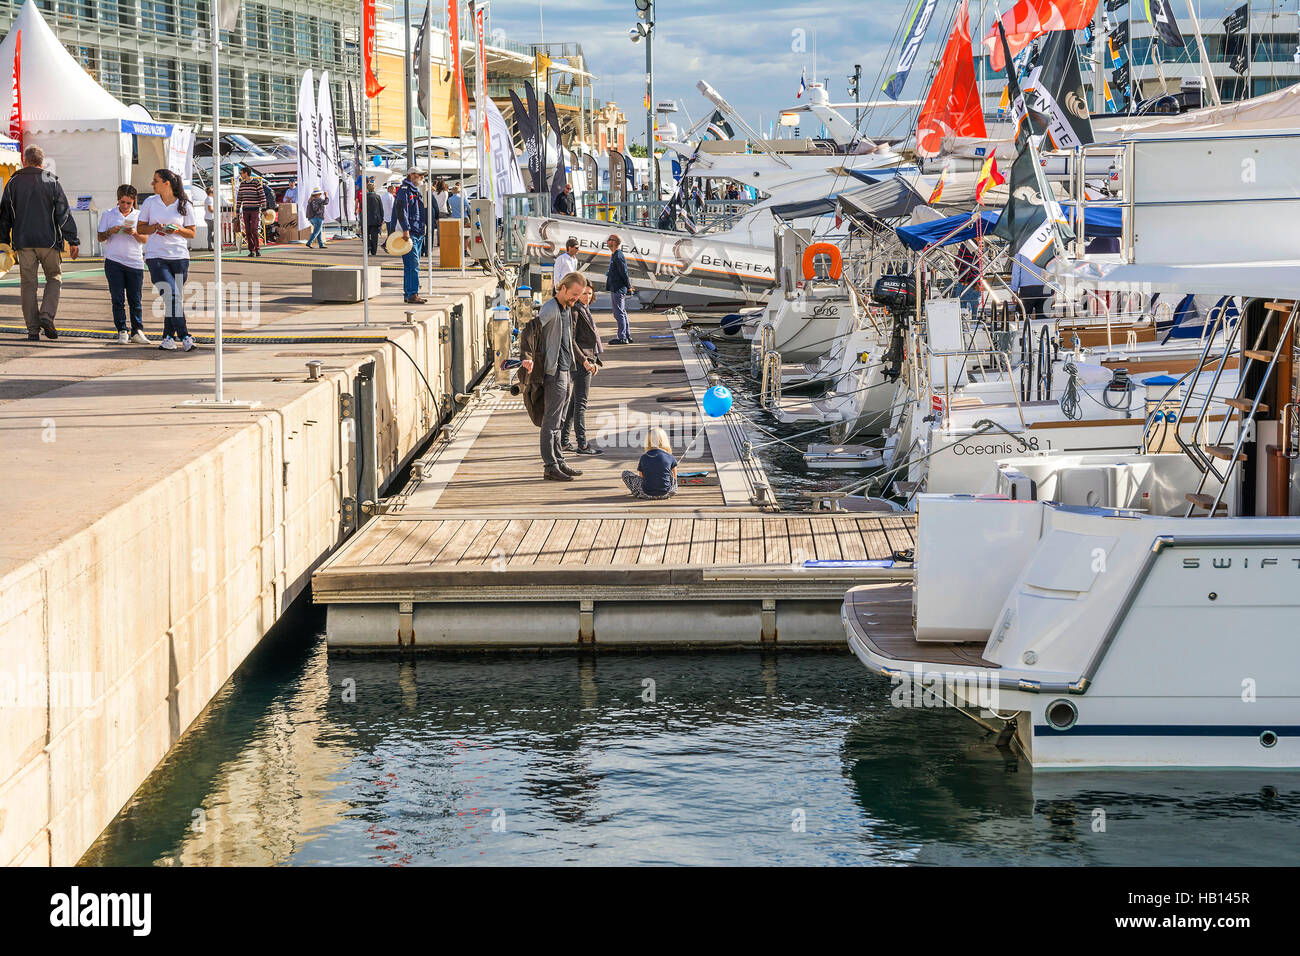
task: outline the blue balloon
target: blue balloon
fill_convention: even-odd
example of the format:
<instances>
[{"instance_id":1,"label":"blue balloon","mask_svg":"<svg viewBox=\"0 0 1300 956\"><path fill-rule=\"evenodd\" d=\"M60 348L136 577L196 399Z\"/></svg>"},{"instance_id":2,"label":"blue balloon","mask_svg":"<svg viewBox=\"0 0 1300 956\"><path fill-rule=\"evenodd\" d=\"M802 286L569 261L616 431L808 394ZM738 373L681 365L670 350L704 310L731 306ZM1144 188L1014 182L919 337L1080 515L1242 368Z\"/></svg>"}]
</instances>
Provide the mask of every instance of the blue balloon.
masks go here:
<instances>
[{"instance_id":1,"label":"blue balloon","mask_svg":"<svg viewBox=\"0 0 1300 956\"><path fill-rule=\"evenodd\" d=\"M375 155L372 160L374 166L378 167L382 165L382 157L379 155Z\"/></svg>"},{"instance_id":2,"label":"blue balloon","mask_svg":"<svg viewBox=\"0 0 1300 956\"><path fill-rule=\"evenodd\" d=\"M731 409L733 402L733 396L729 389L724 386L716 385L711 387L705 392L702 403L705 414L710 417L720 417L724 415Z\"/></svg>"}]
</instances>

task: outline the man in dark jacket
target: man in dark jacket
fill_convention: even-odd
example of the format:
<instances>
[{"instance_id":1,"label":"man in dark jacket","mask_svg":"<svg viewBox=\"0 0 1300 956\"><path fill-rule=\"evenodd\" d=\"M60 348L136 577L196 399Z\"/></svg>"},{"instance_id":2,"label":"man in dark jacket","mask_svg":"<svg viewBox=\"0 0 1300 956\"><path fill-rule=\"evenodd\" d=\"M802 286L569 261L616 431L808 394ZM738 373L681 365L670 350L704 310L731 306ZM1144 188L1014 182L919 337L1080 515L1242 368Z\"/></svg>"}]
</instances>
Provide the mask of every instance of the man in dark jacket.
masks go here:
<instances>
[{"instance_id":1,"label":"man in dark jacket","mask_svg":"<svg viewBox=\"0 0 1300 956\"><path fill-rule=\"evenodd\" d=\"M419 264L428 224L426 220L428 213L420 188L424 178L424 171L415 166L408 170L395 198L391 231L401 231L404 237L410 239L413 247L403 255L403 290L404 302L411 304L423 304L427 301L419 295ZM433 227L437 228L437 208L435 203Z\"/></svg>"},{"instance_id":2,"label":"man in dark jacket","mask_svg":"<svg viewBox=\"0 0 1300 956\"><path fill-rule=\"evenodd\" d=\"M555 291L554 297L544 304L539 313L540 337L521 335L521 366L528 378L522 382L525 389L535 388L540 377L543 397L543 414L541 426L540 446L546 480L569 481L583 472L568 465L562 454L560 436L570 396L571 374L576 363L587 361L574 349L572 308L586 283L580 275L571 274L563 279Z\"/></svg>"},{"instance_id":3,"label":"man in dark jacket","mask_svg":"<svg viewBox=\"0 0 1300 956\"><path fill-rule=\"evenodd\" d=\"M375 185L372 178L367 181L366 206L366 225L368 236L368 250L370 255L374 256L378 254L378 245L381 226L383 222L383 204L381 198L375 191Z\"/></svg>"},{"instance_id":4,"label":"man in dark jacket","mask_svg":"<svg viewBox=\"0 0 1300 956\"><path fill-rule=\"evenodd\" d=\"M553 205L553 212L558 215L573 216L576 214L576 203L573 192L571 183L566 183L563 190L555 199Z\"/></svg>"},{"instance_id":5,"label":"man in dark jacket","mask_svg":"<svg viewBox=\"0 0 1300 956\"><path fill-rule=\"evenodd\" d=\"M24 166L10 178L0 199L0 242L12 245L20 271L21 303L29 340L38 340L41 330L51 341L59 336L54 323L62 285L61 271L62 245L67 242L71 259L77 259L79 252L79 240L75 222L70 212L66 196L56 176L43 170L44 152L39 146L31 145L23 151ZM38 309L37 302L37 265L44 273L46 284Z\"/></svg>"},{"instance_id":6,"label":"man in dark jacket","mask_svg":"<svg viewBox=\"0 0 1300 956\"><path fill-rule=\"evenodd\" d=\"M612 235L606 240L611 253L606 279L606 287L611 297L612 309L617 325L617 335L609 342L613 345L631 344L630 327L626 307L627 296L633 293L624 255L621 249L621 239L616 235Z\"/></svg>"}]
</instances>

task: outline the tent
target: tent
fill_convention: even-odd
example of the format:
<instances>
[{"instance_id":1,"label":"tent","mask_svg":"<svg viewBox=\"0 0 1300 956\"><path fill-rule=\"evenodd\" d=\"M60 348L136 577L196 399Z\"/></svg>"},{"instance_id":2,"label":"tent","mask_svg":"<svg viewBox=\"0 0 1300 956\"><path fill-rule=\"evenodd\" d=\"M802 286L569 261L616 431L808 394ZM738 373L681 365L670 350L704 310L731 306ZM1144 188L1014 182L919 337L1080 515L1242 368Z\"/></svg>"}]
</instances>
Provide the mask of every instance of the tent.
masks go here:
<instances>
[{"instance_id":1,"label":"tent","mask_svg":"<svg viewBox=\"0 0 1300 956\"><path fill-rule=\"evenodd\" d=\"M0 115L8 116L12 106L14 59L17 34L21 31L21 83L23 144L41 146L73 207L90 204L101 210L113 206L118 185L129 182L148 194L154 169L169 166L169 145L174 132L172 124L154 122L141 106L128 107L98 84L65 49L41 15L34 0L26 0L0 48Z\"/></svg>"}]
</instances>

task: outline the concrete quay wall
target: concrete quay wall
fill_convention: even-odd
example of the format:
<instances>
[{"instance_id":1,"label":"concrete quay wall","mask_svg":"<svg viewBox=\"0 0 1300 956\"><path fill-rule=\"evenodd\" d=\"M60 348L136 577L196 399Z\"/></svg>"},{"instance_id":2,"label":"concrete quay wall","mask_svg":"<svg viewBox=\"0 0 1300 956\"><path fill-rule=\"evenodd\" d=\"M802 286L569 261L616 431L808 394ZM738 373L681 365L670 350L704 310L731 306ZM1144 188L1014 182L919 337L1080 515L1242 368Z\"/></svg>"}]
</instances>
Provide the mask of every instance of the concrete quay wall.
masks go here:
<instances>
[{"instance_id":1,"label":"concrete quay wall","mask_svg":"<svg viewBox=\"0 0 1300 956\"><path fill-rule=\"evenodd\" d=\"M386 343L232 346L226 360L227 394L263 403L250 411L176 409L177 399L202 397L211 384L211 352L157 369L127 370L0 406L0 476L24 491L0 507L0 777L0 864L65 865L75 864L290 604L309 584L311 571L351 533L343 506L362 486L357 424L341 417L342 397L358 394L358 374L374 360L376 461L381 485L406 463L485 360L493 279L448 276L446 292L423 306L372 305L373 330L357 329L357 306L312 309L258 330L279 336L386 334L411 356ZM309 382L304 363L314 357L325 363L320 381ZM105 421L104 409L129 403L130 414ZM101 489L105 473L112 474L113 493ZM58 440L40 440L52 425ZM436 396L411 366L417 363Z\"/></svg>"}]
</instances>

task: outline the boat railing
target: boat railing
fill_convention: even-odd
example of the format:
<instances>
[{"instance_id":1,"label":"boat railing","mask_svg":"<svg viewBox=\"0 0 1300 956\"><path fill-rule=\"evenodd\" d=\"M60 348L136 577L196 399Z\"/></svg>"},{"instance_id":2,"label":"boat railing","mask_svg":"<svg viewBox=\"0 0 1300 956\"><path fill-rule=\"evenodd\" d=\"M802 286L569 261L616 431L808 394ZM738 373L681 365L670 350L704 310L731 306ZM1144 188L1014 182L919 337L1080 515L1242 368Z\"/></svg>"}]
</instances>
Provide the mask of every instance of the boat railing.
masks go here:
<instances>
[{"instance_id":1,"label":"boat railing","mask_svg":"<svg viewBox=\"0 0 1300 956\"><path fill-rule=\"evenodd\" d=\"M1125 187L1132 181L1128 173L1131 169L1131 144L1093 143L1082 147L1078 152L1075 166L1074 201L1071 207L1070 224L1075 236L1075 260L1086 261L1086 217L1088 208L1121 208L1121 259L1125 262L1132 262L1131 224L1132 220L1132 190ZM1086 170L1088 157L1096 155L1117 157L1118 162L1114 164L1122 190L1119 197L1091 200L1087 199Z\"/></svg>"},{"instance_id":2,"label":"boat railing","mask_svg":"<svg viewBox=\"0 0 1300 956\"><path fill-rule=\"evenodd\" d=\"M951 427L952 391L959 383L951 382L949 358L956 358L965 360L978 359L982 362L986 358L992 360L1000 372L1004 371L1022 429L1027 426L1019 394L1015 387L1010 352L993 348L966 348L950 350L934 350L918 333L914 338L916 361L916 373L919 377L917 394L924 398L931 411L942 413L944 429ZM944 371L942 393L937 393L933 379L933 359L941 359ZM936 398L942 398L942 408L935 402Z\"/></svg>"}]
</instances>

